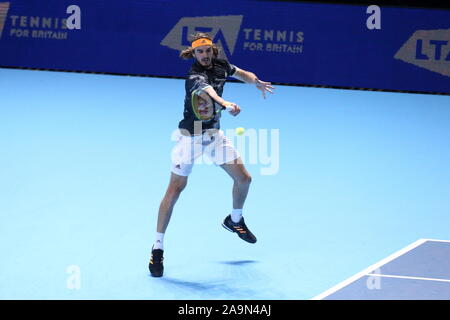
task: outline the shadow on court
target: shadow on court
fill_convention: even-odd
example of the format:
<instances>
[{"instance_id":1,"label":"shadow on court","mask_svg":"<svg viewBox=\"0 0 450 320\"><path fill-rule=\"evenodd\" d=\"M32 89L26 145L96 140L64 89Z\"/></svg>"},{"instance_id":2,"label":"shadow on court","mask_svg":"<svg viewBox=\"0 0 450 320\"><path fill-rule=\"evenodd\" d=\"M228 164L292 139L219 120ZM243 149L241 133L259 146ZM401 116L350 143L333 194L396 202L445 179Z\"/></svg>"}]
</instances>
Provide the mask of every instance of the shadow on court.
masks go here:
<instances>
[{"instance_id":1,"label":"shadow on court","mask_svg":"<svg viewBox=\"0 0 450 320\"><path fill-rule=\"evenodd\" d=\"M156 279L159 283L168 289L175 290L178 292L184 292L185 294L190 296L195 295L199 298L212 295L216 297L226 297L245 298L257 296L258 292L250 288L253 281L254 283L254 270L248 270L248 267L259 262L254 260L235 260L231 261L218 261L217 264L223 265L225 269L218 267L212 267L215 271L215 275L219 278L200 280L189 280L172 277L170 275L166 275L161 278ZM238 279L243 280L247 281L238 281Z\"/></svg>"},{"instance_id":2,"label":"shadow on court","mask_svg":"<svg viewBox=\"0 0 450 320\"><path fill-rule=\"evenodd\" d=\"M203 298L204 296L208 296L213 295L217 297L225 296L229 297L230 296L242 298L245 297L251 297L255 295L256 291L247 288L236 286L236 282L226 279L199 281L190 281L184 280L168 277L163 277L159 279L162 283L168 287L178 290L178 292L184 292L190 295L198 295L199 298Z\"/></svg>"},{"instance_id":3,"label":"shadow on court","mask_svg":"<svg viewBox=\"0 0 450 320\"><path fill-rule=\"evenodd\" d=\"M252 260L239 260L237 261L219 261L218 263L229 265L239 266L241 265L245 265L249 264L258 263L258 261Z\"/></svg>"}]
</instances>

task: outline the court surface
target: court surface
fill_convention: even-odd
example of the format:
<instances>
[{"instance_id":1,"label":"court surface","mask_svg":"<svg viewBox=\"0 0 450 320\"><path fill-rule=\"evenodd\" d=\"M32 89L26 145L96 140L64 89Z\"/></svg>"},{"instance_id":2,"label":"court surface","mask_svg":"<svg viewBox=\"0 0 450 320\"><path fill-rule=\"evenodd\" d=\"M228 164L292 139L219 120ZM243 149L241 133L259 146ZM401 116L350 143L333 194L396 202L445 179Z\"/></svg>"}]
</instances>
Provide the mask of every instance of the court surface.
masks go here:
<instances>
[{"instance_id":1,"label":"court surface","mask_svg":"<svg viewBox=\"0 0 450 320\"><path fill-rule=\"evenodd\" d=\"M378 299L384 300L389 299L423 300L428 299L432 300L449 299L450 295L450 241L420 239L405 248L339 284L314 298L315 300L326 299L342 300L359 299L369 300Z\"/></svg>"},{"instance_id":2,"label":"court surface","mask_svg":"<svg viewBox=\"0 0 450 320\"><path fill-rule=\"evenodd\" d=\"M231 209L231 180L222 169L207 163L196 165L175 208L165 239L165 277L150 278L147 266L155 232L157 211L169 179L170 152L174 144L172 135L183 115L184 80L20 70L0 69L0 299L345 299L450 299L448 265L450 250L447 241L426 241L417 239L450 240L450 96L279 86L265 101L255 87L239 83L225 85L224 99L240 104L243 111L235 118L223 113L222 128L229 136L237 126L246 128L247 145L236 137L230 137L240 149L253 180L244 210L245 221L259 240L253 245L246 243L221 227L221 222ZM387 259L403 248L409 248L395 259Z\"/></svg>"}]
</instances>

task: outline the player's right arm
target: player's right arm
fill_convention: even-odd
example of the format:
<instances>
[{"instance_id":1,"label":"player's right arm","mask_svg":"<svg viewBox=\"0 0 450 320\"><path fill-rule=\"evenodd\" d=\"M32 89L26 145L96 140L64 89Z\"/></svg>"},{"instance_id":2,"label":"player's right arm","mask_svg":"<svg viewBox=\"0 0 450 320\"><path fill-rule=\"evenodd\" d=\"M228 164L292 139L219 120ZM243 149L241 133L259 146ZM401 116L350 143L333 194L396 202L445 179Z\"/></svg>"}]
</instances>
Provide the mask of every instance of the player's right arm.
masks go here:
<instances>
[{"instance_id":1,"label":"player's right arm","mask_svg":"<svg viewBox=\"0 0 450 320\"><path fill-rule=\"evenodd\" d=\"M223 98L218 95L212 86L208 86L210 87L206 87L204 90L215 102L224 107L229 106L233 106L234 108L234 110L230 111L230 115L231 114L234 116L238 115L240 112L240 107L236 104L235 103L224 100Z\"/></svg>"}]
</instances>

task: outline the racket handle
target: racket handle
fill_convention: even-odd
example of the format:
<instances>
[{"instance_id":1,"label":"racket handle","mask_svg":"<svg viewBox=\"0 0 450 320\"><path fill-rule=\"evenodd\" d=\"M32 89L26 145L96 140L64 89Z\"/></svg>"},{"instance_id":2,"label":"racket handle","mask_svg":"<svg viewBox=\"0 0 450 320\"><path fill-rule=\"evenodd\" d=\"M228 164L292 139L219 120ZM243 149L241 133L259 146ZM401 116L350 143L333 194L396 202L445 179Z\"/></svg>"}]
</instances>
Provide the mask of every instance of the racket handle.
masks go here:
<instances>
[{"instance_id":1,"label":"racket handle","mask_svg":"<svg viewBox=\"0 0 450 320\"><path fill-rule=\"evenodd\" d=\"M228 105L226 106L222 106L222 109L225 110L230 111L234 111L234 107L232 105Z\"/></svg>"}]
</instances>

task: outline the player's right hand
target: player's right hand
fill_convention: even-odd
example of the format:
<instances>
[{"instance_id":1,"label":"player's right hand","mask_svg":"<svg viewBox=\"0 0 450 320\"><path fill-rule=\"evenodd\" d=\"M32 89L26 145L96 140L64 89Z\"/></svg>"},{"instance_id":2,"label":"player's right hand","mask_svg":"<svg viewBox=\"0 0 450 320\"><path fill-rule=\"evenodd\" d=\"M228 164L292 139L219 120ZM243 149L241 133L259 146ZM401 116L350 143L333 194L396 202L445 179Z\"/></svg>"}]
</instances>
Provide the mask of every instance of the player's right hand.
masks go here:
<instances>
[{"instance_id":1,"label":"player's right hand","mask_svg":"<svg viewBox=\"0 0 450 320\"><path fill-rule=\"evenodd\" d=\"M233 107L233 110L229 110L229 113L234 116L237 116L239 114L241 109L240 108L237 104L231 102L227 102L227 100L224 104L225 107L231 107L229 106Z\"/></svg>"}]
</instances>

